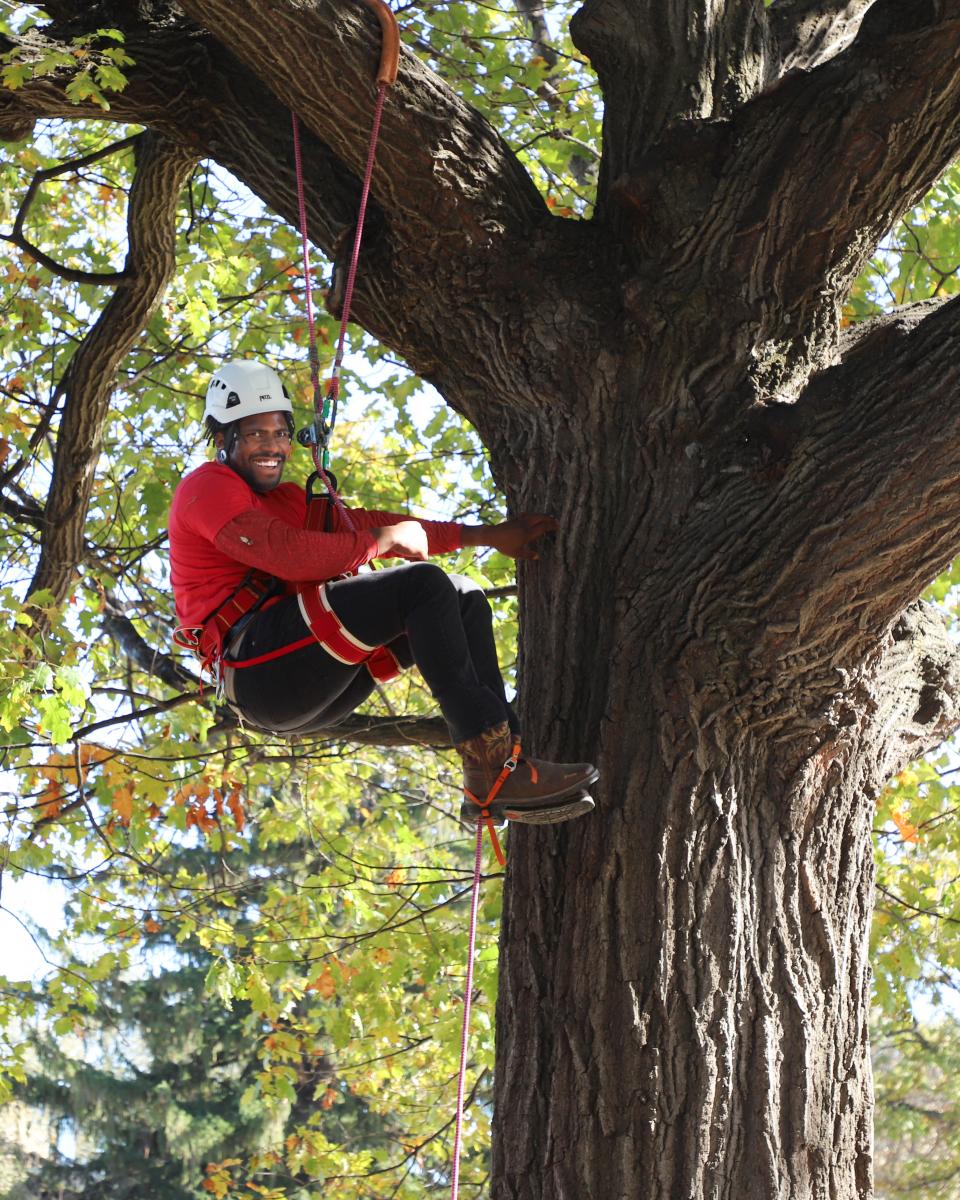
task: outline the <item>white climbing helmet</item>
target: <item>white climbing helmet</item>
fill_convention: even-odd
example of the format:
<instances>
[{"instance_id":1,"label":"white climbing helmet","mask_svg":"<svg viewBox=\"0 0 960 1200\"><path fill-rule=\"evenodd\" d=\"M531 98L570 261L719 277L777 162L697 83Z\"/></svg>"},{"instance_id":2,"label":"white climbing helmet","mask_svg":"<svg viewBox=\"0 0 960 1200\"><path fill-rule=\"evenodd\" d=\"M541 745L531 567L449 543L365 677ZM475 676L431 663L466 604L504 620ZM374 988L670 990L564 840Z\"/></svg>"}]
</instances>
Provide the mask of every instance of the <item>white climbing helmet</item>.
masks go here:
<instances>
[{"instance_id":1,"label":"white climbing helmet","mask_svg":"<svg viewBox=\"0 0 960 1200\"><path fill-rule=\"evenodd\" d=\"M279 411L292 414L292 404L286 389L277 373L265 364L251 360L233 360L223 364L212 376L206 394L204 416L213 418L223 425L251 415Z\"/></svg>"}]
</instances>

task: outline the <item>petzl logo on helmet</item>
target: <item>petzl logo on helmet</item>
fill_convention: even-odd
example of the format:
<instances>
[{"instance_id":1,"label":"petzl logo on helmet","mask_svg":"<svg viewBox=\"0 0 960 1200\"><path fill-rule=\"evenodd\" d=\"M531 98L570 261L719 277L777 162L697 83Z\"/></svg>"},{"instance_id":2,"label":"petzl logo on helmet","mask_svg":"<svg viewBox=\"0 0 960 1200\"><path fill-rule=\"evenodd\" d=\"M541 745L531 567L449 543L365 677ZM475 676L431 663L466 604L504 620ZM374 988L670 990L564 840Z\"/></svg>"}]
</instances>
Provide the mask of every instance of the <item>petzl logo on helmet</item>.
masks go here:
<instances>
[{"instance_id":1,"label":"petzl logo on helmet","mask_svg":"<svg viewBox=\"0 0 960 1200\"><path fill-rule=\"evenodd\" d=\"M273 398L270 393L266 393L259 396L260 402L269 401Z\"/></svg>"}]
</instances>

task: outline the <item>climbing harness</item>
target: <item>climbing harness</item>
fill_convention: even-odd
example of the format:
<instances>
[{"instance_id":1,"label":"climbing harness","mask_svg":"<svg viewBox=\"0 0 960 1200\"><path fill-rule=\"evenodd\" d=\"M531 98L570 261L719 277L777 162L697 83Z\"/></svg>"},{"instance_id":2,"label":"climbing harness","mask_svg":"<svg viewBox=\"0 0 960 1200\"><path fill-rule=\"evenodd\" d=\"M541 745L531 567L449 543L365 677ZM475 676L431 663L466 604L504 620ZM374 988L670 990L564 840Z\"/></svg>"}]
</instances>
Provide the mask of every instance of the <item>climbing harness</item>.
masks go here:
<instances>
[{"instance_id":1,"label":"climbing harness","mask_svg":"<svg viewBox=\"0 0 960 1200\"><path fill-rule=\"evenodd\" d=\"M363 642L348 631L330 605L325 585L308 584L298 588L297 598L302 618L316 639L328 654L338 661L347 665L366 664L373 678L380 682L396 678L401 672L400 664L386 646L371 646Z\"/></svg>"},{"instance_id":2,"label":"climbing harness","mask_svg":"<svg viewBox=\"0 0 960 1200\"><path fill-rule=\"evenodd\" d=\"M204 673L210 673L217 685L218 695L222 691L224 646L227 639L236 641L256 612L269 607L280 598L281 590L277 580L263 572L251 570L232 593L207 617L198 625L190 627L182 626L175 629L172 640L175 644L194 653L201 663L201 682ZM283 652L287 652L295 647L285 647Z\"/></svg>"}]
</instances>

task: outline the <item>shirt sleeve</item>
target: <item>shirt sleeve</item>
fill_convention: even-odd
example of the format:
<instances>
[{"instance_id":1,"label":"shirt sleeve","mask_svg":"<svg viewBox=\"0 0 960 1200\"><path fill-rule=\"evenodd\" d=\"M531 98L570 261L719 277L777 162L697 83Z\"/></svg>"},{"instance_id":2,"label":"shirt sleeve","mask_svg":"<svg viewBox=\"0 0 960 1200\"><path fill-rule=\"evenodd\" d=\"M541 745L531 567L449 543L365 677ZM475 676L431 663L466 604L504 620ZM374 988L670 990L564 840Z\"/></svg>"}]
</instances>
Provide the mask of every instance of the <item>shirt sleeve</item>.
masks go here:
<instances>
[{"instance_id":1,"label":"shirt sleeve","mask_svg":"<svg viewBox=\"0 0 960 1200\"><path fill-rule=\"evenodd\" d=\"M178 490L179 519L183 527L213 543L224 526L237 516L251 509L253 494L248 484L230 468L217 469L216 463L209 467L195 472L182 481Z\"/></svg>"},{"instance_id":2,"label":"shirt sleeve","mask_svg":"<svg viewBox=\"0 0 960 1200\"><path fill-rule=\"evenodd\" d=\"M377 540L369 531L323 533L298 529L258 509L248 509L234 516L220 528L213 540L216 548L234 560L289 582L325 581L356 570L376 556Z\"/></svg>"},{"instance_id":3,"label":"shirt sleeve","mask_svg":"<svg viewBox=\"0 0 960 1200\"><path fill-rule=\"evenodd\" d=\"M427 535L429 555L434 555L454 552L462 548L462 525L455 522L446 522L420 519L407 514L399 514L381 511L360 509L347 509L349 516L358 530L383 527L414 519L423 527ZM400 557L395 555L386 555L382 557ZM336 520L340 520L338 513Z\"/></svg>"}]
</instances>

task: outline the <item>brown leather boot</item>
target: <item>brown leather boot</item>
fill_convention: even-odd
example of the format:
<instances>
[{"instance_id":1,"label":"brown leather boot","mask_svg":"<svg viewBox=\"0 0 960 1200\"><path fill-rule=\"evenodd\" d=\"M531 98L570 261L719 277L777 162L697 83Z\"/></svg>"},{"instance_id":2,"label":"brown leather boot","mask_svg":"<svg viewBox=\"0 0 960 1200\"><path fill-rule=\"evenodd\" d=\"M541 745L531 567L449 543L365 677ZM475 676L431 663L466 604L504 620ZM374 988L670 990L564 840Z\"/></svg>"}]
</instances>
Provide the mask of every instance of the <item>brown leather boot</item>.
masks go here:
<instances>
[{"instance_id":1,"label":"brown leather boot","mask_svg":"<svg viewBox=\"0 0 960 1200\"><path fill-rule=\"evenodd\" d=\"M521 756L503 782L489 808L491 817L532 824L555 823L583 815L595 806L586 790L599 776L597 768L588 763L555 763ZM455 747L463 759L463 785L465 796L461 809L461 821L469 826L476 825L491 789L507 763L511 761L517 740L505 722Z\"/></svg>"}]
</instances>

